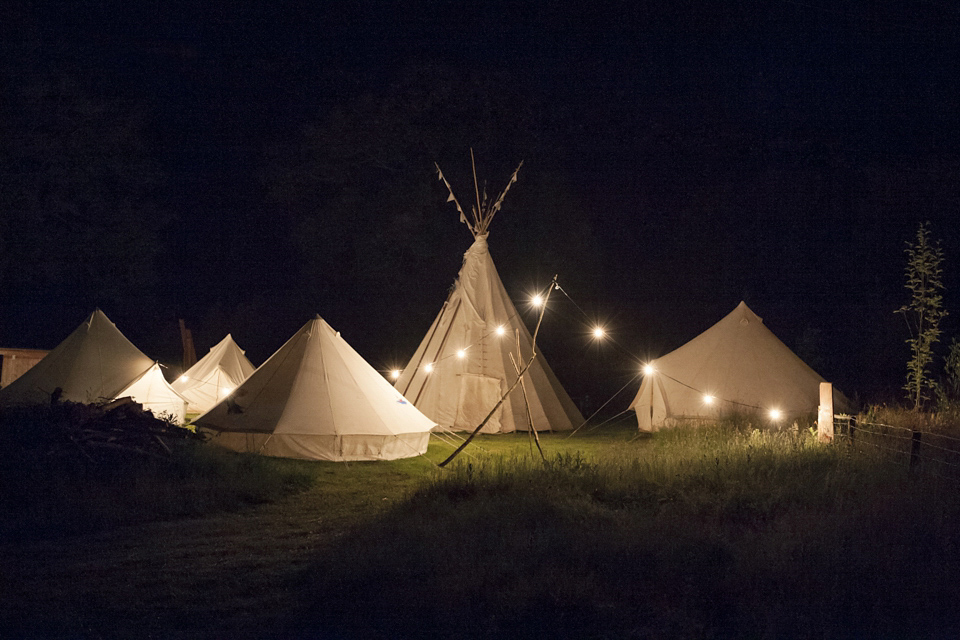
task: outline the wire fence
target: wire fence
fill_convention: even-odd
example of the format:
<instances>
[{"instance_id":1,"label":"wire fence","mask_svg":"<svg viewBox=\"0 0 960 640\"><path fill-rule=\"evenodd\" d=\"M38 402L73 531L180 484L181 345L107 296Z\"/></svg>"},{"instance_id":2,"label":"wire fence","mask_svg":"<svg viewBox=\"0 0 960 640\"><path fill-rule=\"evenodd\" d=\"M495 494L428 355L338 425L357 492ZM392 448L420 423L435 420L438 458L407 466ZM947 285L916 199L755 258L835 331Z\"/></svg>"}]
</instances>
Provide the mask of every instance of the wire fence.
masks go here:
<instances>
[{"instance_id":1,"label":"wire fence","mask_svg":"<svg viewBox=\"0 0 960 640\"><path fill-rule=\"evenodd\" d=\"M836 441L845 443L852 451L860 453L874 453L894 463L907 466L911 474L930 475L960 484L960 438L935 431L927 431L895 425L860 420L856 416L836 415L834 419L834 432Z\"/></svg>"}]
</instances>

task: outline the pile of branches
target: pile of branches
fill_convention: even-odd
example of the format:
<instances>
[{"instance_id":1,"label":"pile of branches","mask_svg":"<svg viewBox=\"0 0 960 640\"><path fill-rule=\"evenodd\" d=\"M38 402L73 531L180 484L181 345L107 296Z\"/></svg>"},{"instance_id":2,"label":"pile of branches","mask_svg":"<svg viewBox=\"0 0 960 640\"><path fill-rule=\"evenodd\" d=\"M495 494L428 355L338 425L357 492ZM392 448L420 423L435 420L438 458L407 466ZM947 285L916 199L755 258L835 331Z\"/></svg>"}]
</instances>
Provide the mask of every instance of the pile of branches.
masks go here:
<instances>
[{"instance_id":1,"label":"pile of branches","mask_svg":"<svg viewBox=\"0 0 960 640\"><path fill-rule=\"evenodd\" d=\"M46 458L79 458L82 462L97 463L118 458L165 458L171 455L171 448L178 442L204 439L191 430L155 416L130 398L121 398L113 401L94 404L83 404L65 401L55 401L47 405L11 408L4 408L0 414L0 430L12 438L18 450Z\"/></svg>"}]
</instances>

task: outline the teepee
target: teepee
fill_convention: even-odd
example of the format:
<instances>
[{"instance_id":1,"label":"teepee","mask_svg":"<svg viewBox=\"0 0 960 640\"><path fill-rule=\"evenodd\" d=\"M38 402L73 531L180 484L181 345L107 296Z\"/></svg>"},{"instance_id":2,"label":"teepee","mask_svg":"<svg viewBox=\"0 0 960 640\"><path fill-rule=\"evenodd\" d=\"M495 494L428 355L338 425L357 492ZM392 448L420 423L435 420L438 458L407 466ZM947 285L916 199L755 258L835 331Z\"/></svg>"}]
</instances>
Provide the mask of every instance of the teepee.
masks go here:
<instances>
[{"instance_id":1,"label":"teepee","mask_svg":"<svg viewBox=\"0 0 960 640\"><path fill-rule=\"evenodd\" d=\"M478 195L469 220L437 165L438 174L449 190L449 201L453 201L475 240L465 254L462 266L450 294L418 348L396 381L396 387L427 416L445 430L472 430L479 426L504 394L517 380L518 370L531 358L532 338L505 289L489 253L487 242L489 225L501 206L505 195L517 178L518 166L500 196L494 202ZM583 423L582 416L540 353L524 374L522 384L516 386L482 429L482 433L507 433L519 430L568 430Z\"/></svg>"},{"instance_id":2,"label":"teepee","mask_svg":"<svg viewBox=\"0 0 960 640\"><path fill-rule=\"evenodd\" d=\"M47 403L58 388L60 397L64 400L86 403L112 399L133 381L149 370L155 364L130 342L107 317L103 312L97 309L73 332L38 363L9 385L0 390L0 405Z\"/></svg>"},{"instance_id":3,"label":"teepee","mask_svg":"<svg viewBox=\"0 0 960 640\"><path fill-rule=\"evenodd\" d=\"M412 405L330 327L321 317L317 317L306 324L230 395L193 422L198 426L219 432L211 441L232 450L259 453L272 456L321 460L381 460L411 457L425 453L433 423Z\"/></svg>"},{"instance_id":4,"label":"teepee","mask_svg":"<svg viewBox=\"0 0 960 640\"><path fill-rule=\"evenodd\" d=\"M648 364L641 387L630 408L635 410L640 431L655 431L687 419L712 419L731 414L779 416L783 419L816 412L819 401L819 384L825 380L799 358L771 332L745 302L741 302L731 313L688 343Z\"/></svg>"},{"instance_id":5,"label":"teepee","mask_svg":"<svg viewBox=\"0 0 960 640\"><path fill-rule=\"evenodd\" d=\"M193 413L201 413L207 411L237 388L256 369L229 334L225 338L212 348L206 355L190 368L172 384L173 388L188 400L188 412Z\"/></svg>"},{"instance_id":6,"label":"teepee","mask_svg":"<svg viewBox=\"0 0 960 640\"><path fill-rule=\"evenodd\" d=\"M128 386L117 393L117 398L130 397L136 402L142 405L144 409L150 411L157 417L165 417L181 425L185 422L187 407L187 399L175 391L166 380L157 362Z\"/></svg>"}]
</instances>

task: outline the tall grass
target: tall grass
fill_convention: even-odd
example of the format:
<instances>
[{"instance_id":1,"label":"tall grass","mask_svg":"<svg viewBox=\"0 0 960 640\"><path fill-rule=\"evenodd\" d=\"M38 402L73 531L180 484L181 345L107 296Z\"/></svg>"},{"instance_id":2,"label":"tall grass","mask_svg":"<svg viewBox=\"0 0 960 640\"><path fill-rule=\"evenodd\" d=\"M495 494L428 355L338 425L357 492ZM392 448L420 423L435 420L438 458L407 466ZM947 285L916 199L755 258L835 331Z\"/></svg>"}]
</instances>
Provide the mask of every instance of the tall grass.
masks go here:
<instances>
[{"instance_id":1,"label":"tall grass","mask_svg":"<svg viewBox=\"0 0 960 640\"><path fill-rule=\"evenodd\" d=\"M922 412L889 405L872 405L858 415L858 420L862 422L883 424L921 431L945 434L960 437L960 404L954 403L943 403L936 411Z\"/></svg>"},{"instance_id":2,"label":"tall grass","mask_svg":"<svg viewBox=\"0 0 960 640\"><path fill-rule=\"evenodd\" d=\"M295 631L331 637L655 637L659 638L944 637L960 632L955 606L960 590L960 505L955 487L945 487L928 478L910 479L902 469L870 455L853 455L843 447L818 444L809 431L766 432L736 426L667 430L645 440L625 443L599 456L562 452L545 465L528 456L492 456L465 461L424 484L412 497L326 551L303 578L306 615Z\"/></svg>"}]
</instances>

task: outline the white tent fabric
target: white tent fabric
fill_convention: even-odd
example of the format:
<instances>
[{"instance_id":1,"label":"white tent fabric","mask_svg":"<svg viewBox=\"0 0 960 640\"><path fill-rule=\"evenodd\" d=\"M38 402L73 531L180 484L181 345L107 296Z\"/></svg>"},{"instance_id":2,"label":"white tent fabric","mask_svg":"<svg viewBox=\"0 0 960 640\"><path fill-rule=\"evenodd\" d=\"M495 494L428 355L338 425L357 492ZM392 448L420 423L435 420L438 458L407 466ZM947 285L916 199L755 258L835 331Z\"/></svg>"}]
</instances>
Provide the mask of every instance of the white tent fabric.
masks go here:
<instances>
[{"instance_id":1,"label":"white tent fabric","mask_svg":"<svg viewBox=\"0 0 960 640\"><path fill-rule=\"evenodd\" d=\"M474 430L518 377L510 355L520 367L531 357L532 337L506 292L490 255L485 233L478 235L466 253L454 287L426 335L396 382L396 387L443 430ZM522 384L517 386L483 429L482 433L506 433L529 429L531 424L538 430L568 430L583 423L582 417L540 352L525 374Z\"/></svg>"},{"instance_id":2,"label":"white tent fabric","mask_svg":"<svg viewBox=\"0 0 960 640\"><path fill-rule=\"evenodd\" d=\"M117 394L117 398L130 397L136 402L141 404L145 410L151 411L156 417L166 417L178 424L184 424L187 408L187 400L173 389L164 377L159 364L155 363L146 372Z\"/></svg>"},{"instance_id":3,"label":"white tent fabric","mask_svg":"<svg viewBox=\"0 0 960 640\"><path fill-rule=\"evenodd\" d=\"M61 389L61 399L77 402L86 403L115 398L120 391L155 364L130 342L107 317L103 312L97 309L72 333L43 359L12 383L0 390L0 405L27 404L39 404L49 402L54 389Z\"/></svg>"},{"instance_id":4,"label":"white tent fabric","mask_svg":"<svg viewBox=\"0 0 960 640\"><path fill-rule=\"evenodd\" d=\"M193 413L201 413L207 411L232 392L256 369L229 334L197 362L172 384L173 388L188 401L188 412Z\"/></svg>"},{"instance_id":5,"label":"white tent fabric","mask_svg":"<svg viewBox=\"0 0 960 640\"><path fill-rule=\"evenodd\" d=\"M434 423L418 411L321 318L317 317L306 324L229 396L196 420L195 425L220 432L211 441L231 449L274 456L320 460L372 460L411 457L425 453Z\"/></svg>"},{"instance_id":6,"label":"white tent fabric","mask_svg":"<svg viewBox=\"0 0 960 640\"><path fill-rule=\"evenodd\" d=\"M741 302L736 309L710 328L683 346L651 362L652 372L645 375L639 391L629 408L636 410L640 431L655 431L686 419L711 419L730 414L765 414L775 409L782 413L783 419L816 412L819 402L819 384L825 380L806 364L775 336L745 303Z\"/></svg>"}]
</instances>

